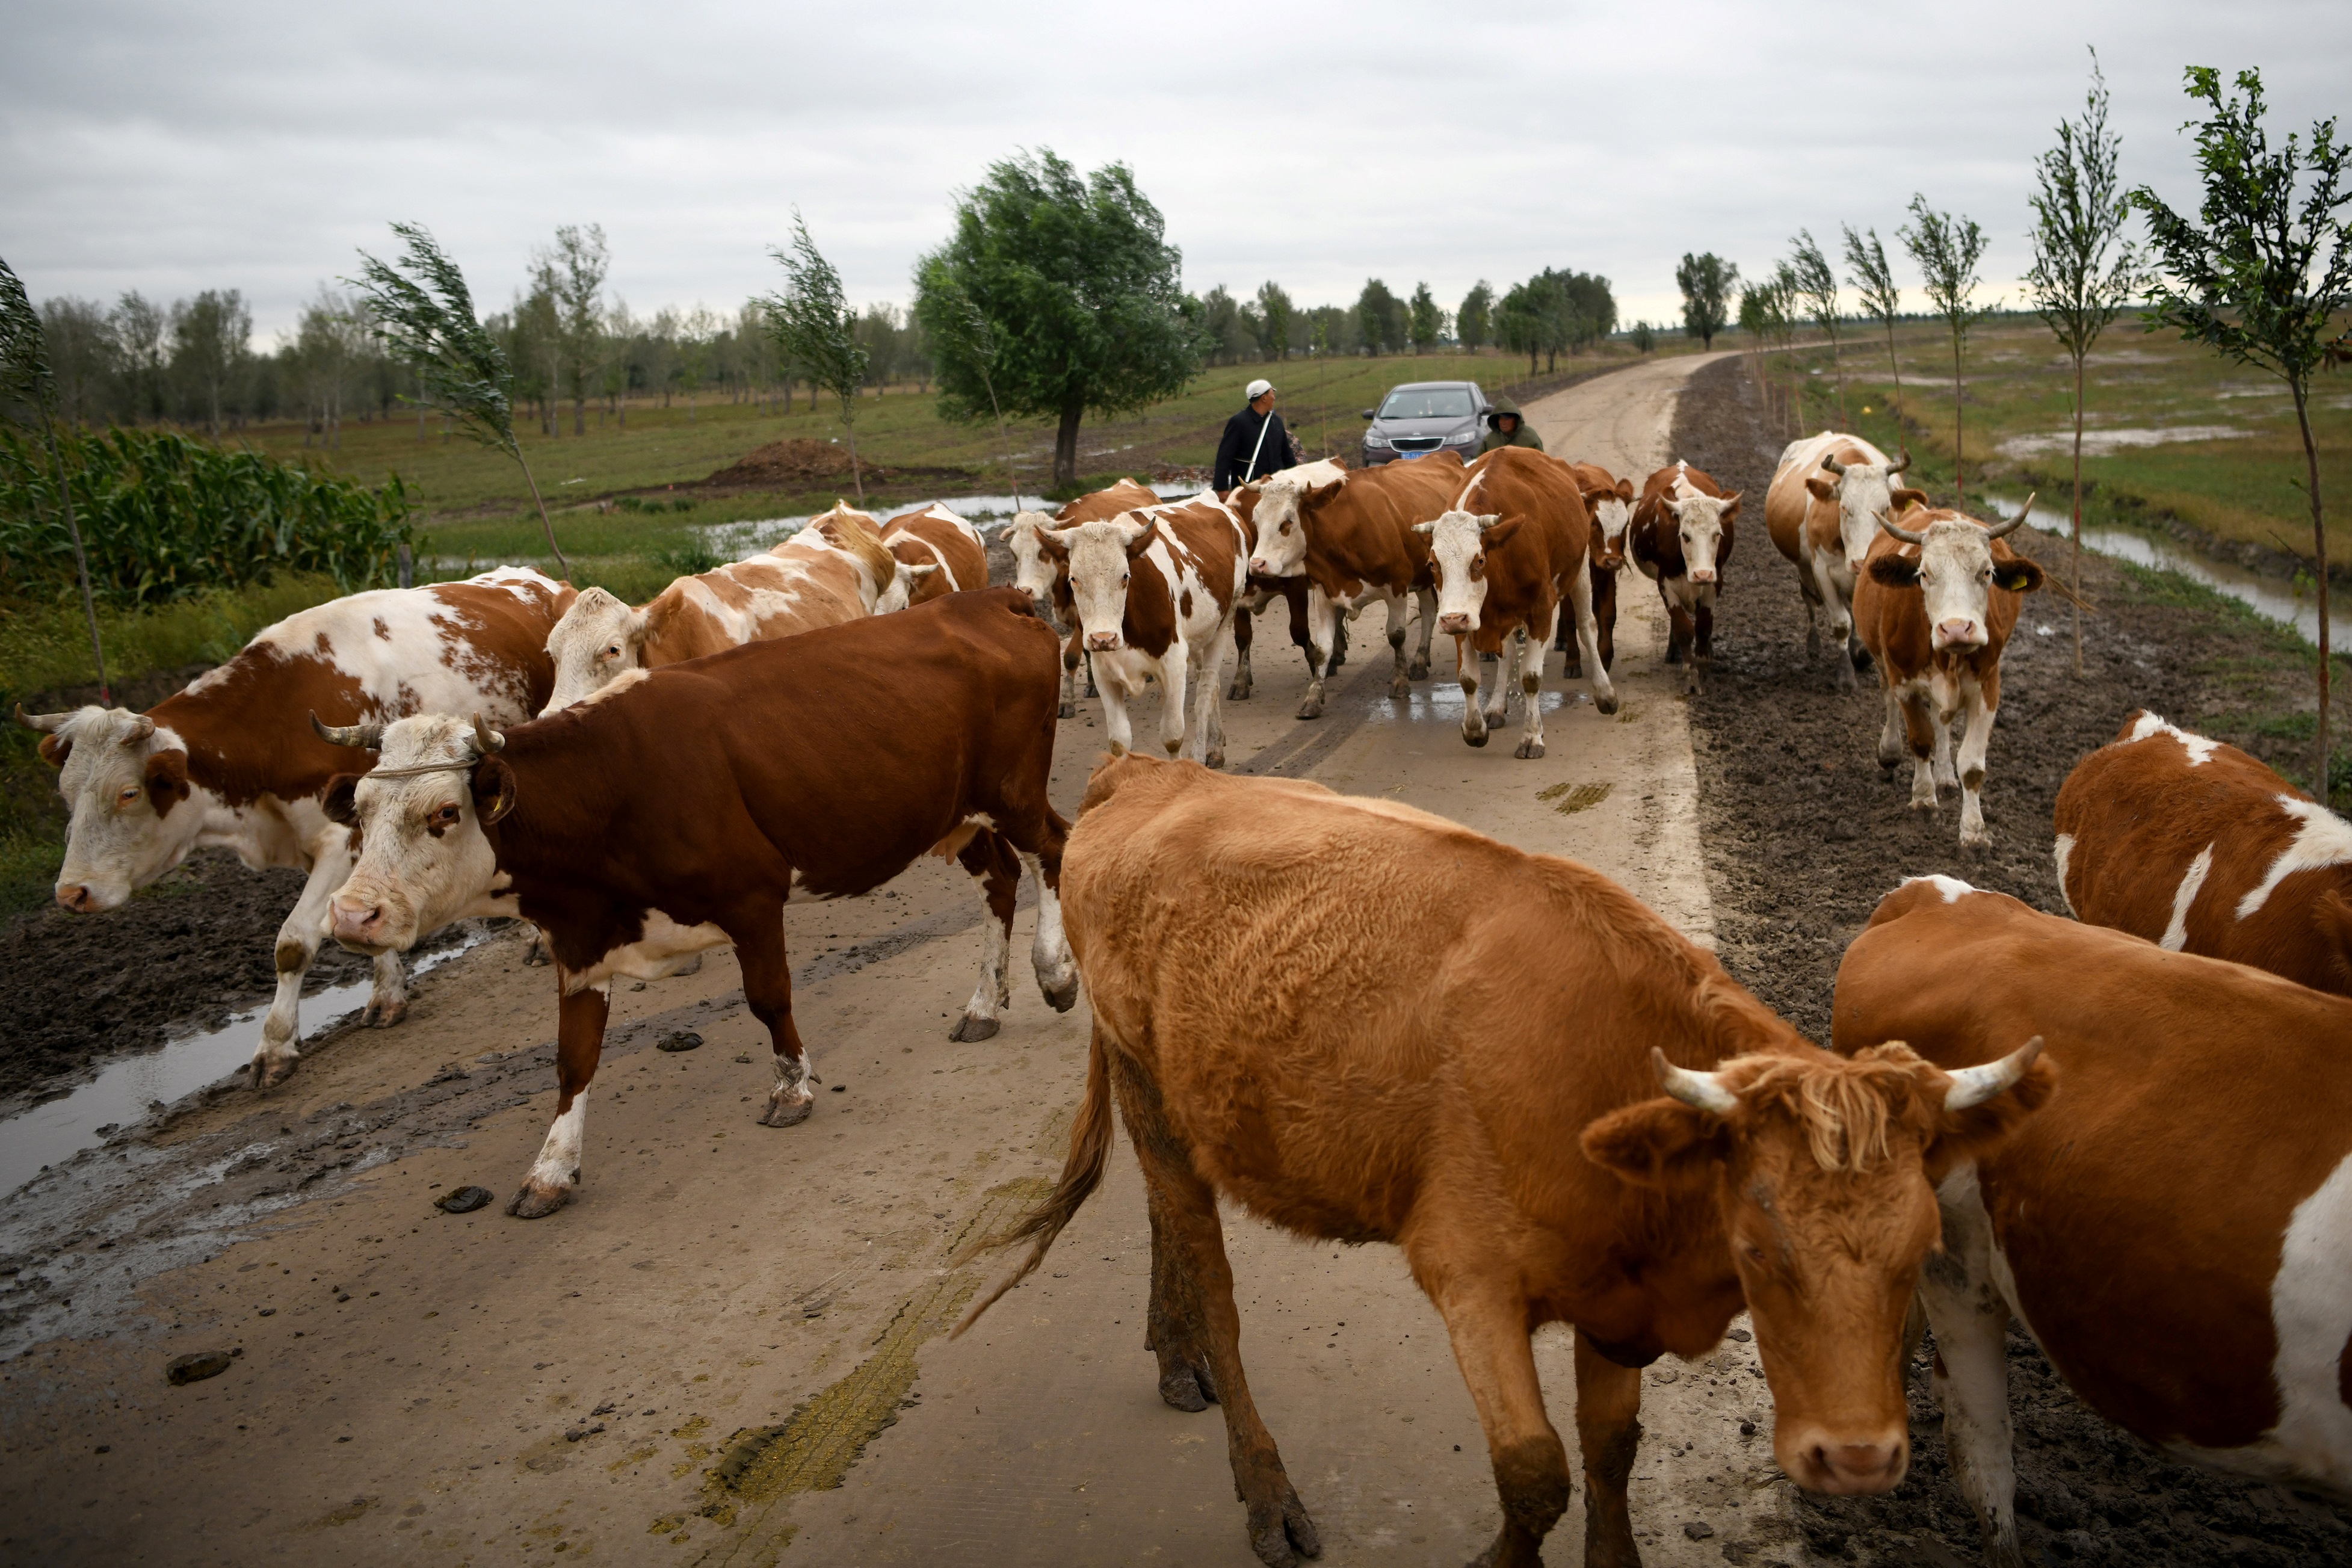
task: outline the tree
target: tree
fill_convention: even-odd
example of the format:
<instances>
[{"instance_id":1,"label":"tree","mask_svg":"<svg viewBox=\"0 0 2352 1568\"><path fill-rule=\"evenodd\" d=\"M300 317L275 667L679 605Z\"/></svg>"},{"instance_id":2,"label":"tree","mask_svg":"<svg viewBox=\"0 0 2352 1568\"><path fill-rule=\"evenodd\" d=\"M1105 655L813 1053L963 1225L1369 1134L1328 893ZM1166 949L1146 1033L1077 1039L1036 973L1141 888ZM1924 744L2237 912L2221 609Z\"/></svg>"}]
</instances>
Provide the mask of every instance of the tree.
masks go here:
<instances>
[{"instance_id":1,"label":"tree","mask_svg":"<svg viewBox=\"0 0 2352 1568\"><path fill-rule=\"evenodd\" d=\"M1705 349L1711 350L1712 338L1729 322L1729 298L1738 283L1738 269L1710 252L1699 256L1685 253L1676 269L1676 281L1684 300L1684 316L1686 334L1701 336Z\"/></svg>"},{"instance_id":2,"label":"tree","mask_svg":"<svg viewBox=\"0 0 2352 1568\"><path fill-rule=\"evenodd\" d=\"M1795 240L1790 266L1797 293L1831 343L1840 408L1841 429L1850 426L1843 389L1839 330L1842 321L1837 275L1808 229L1801 229Z\"/></svg>"},{"instance_id":3,"label":"tree","mask_svg":"<svg viewBox=\"0 0 2352 1568\"><path fill-rule=\"evenodd\" d=\"M2145 184L2130 192L2130 204L2147 216L2159 269L2150 292L2156 308L2146 318L2150 331L2168 327L2241 363L2265 368L2284 380L2293 396L2306 460L2305 485L2313 526L2319 654L2315 796L2330 797L2329 563L2318 468L2309 417L2311 372L2331 359L2330 322L2352 303L2352 233L2338 211L2352 201L2346 177L2352 146L2337 144L2334 117L2314 124L2307 159L2294 132L2274 153L2263 124L2265 107L2259 72L2242 69L2234 79L2244 98L2225 97L2218 70L2194 66L2187 70L2187 92L2210 111L2197 128L2197 161L2204 186L2199 226L2175 212Z\"/></svg>"},{"instance_id":4,"label":"tree","mask_svg":"<svg viewBox=\"0 0 2352 1568\"><path fill-rule=\"evenodd\" d=\"M96 301L66 297L46 300L40 307L41 328L57 402L56 417L69 426L98 423L117 366L115 344L105 309Z\"/></svg>"},{"instance_id":5,"label":"tree","mask_svg":"<svg viewBox=\"0 0 2352 1568\"><path fill-rule=\"evenodd\" d=\"M71 542L102 705L111 706L86 553L54 426L55 386L41 324L16 274L0 258L0 391L31 405L37 412L57 488L57 500Z\"/></svg>"},{"instance_id":6,"label":"tree","mask_svg":"<svg viewBox=\"0 0 2352 1568\"><path fill-rule=\"evenodd\" d=\"M852 461L854 484L860 506L866 504L855 437L856 405L868 360L867 351L857 342L855 313L848 308L837 272L816 248L796 207L791 249L771 248L771 254L785 271L785 289L766 299L768 328L782 355L800 369L814 388L832 393L839 404Z\"/></svg>"},{"instance_id":7,"label":"tree","mask_svg":"<svg viewBox=\"0 0 2352 1568\"><path fill-rule=\"evenodd\" d=\"M238 290L204 290L192 301L176 302L171 313L172 370L184 381L204 411L208 435L217 439L222 427L222 400L233 379L242 371L249 353L251 315Z\"/></svg>"},{"instance_id":8,"label":"tree","mask_svg":"<svg viewBox=\"0 0 2352 1568\"><path fill-rule=\"evenodd\" d=\"M1546 338L1548 305L1547 289L1540 279L1532 279L1512 286L1496 307L1494 319L1496 342L1507 353L1526 353L1529 359L1529 376L1537 374Z\"/></svg>"},{"instance_id":9,"label":"tree","mask_svg":"<svg viewBox=\"0 0 2352 1568\"><path fill-rule=\"evenodd\" d=\"M694 423L698 388L708 375L722 329L716 316L705 307L698 305L681 321L677 341L677 353L681 386L688 398L689 423Z\"/></svg>"},{"instance_id":10,"label":"tree","mask_svg":"<svg viewBox=\"0 0 2352 1568\"><path fill-rule=\"evenodd\" d=\"M1208 354L1212 363L1238 363L1255 335L1244 326L1241 307L1223 284L1213 287L1200 301L1200 328L1206 340Z\"/></svg>"},{"instance_id":11,"label":"tree","mask_svg":"<svg viewBox=\"0 0 2352 1568\"><path fill-rule=\"evenodd\" d=\"M1773 380L1763 361L1762 351L1768 344L1786 350L1791 340L1800 290L1795 271L1785 260L1764 278L1749 281L1742 289L1738 325L1751 338L1751 368L1760 388L1770 394Z\"/></svg>"},{"instance_id":12,"label":"tree","mask_svg":"<svg viewBox=\"0 0 2352 1568\"><path fill-rule=\"evenodd\" d=\"M2093 50L2093 78L2082 120L2059 122L2057 145L2036 159L2037 191L2029 198L2037 217L2031 237L2034 259L2027 279L2036 310L2067 352L2074 366L2071 581L2074 671L2083 675L2080 574L2083 489L2082 457L2086 355L2134 293L2144 287L2136 249L2121 234L2131 207L2117 177L2119 139L2107 130L2108 92Z\"/></svg>"},{"instance_id":13,"label":"tree","mask_svg":"<svg viewBox=\"0 0 2352 1568\"><path fill-rule=\"evenodd\" d=\"M1394 353L1404 347L1408 335L1405 306L1380 279L1368 279L1356 305L1363 345L1372 353Z\"/></svg>"},{"instance_id":14,"label":"tree","mask_svg":"<svg viewBox=\"0 0 2352 1568\"><path fill-rule=\"evenodd\" d=\"M1844 255L1851 271L1846 282L1856 289L1865 312L1879 320L1885 332L1894 383L1893 408L1899 432L1901 426L1899 361L1895 348L1894 325L1900 310L1900 291L1894 279L1886 255L1874 227L1858 236L1850 226L1843 226Z\"/></svg>"},{"instance_id":15,"label":"tree","mask_svg":"<svg viewBox=\"0 0 2352 1568\"><path fill-rule=\"evenodd\" d=\"M1259 320L1262 323L1262 349L1268 356L1277 361L1286 360L1290 350L1297 311L1292 300L1278 283L1269 280L1262 284L1256 295Z\"/></svg>"},{"instance_id":16,"label":"tree","mask_svg":"<svg viewBox=\"0 0 2352 1568\"><path fill-rule=\"evenodd\" d=\"M593 224L584 230L574 225L558 227L554 251L546 255L544 274L554 312L555 349L560 358L562 376L573 402L575 436L585 435L584 413L591 381L594 378L604 351L602 291L609 270L609 255L601 226Z\"/></svg>"},{"instance_id":17,"label":"tree","mask_svg":"<svg viewBox=\"0 0 2352 1568\"><path fill-rule=\"evenodd\" d=\"M1609 280L1600 276L1570 270L1554 273L1548 269L1545 276L1555 280L1561 316L1560 335L1570 353L1580 352L1585 345L1611 335L1616 328L1616 306Z\"/></svg>"},{"instance_id":18,"label":"tree","mask_svg":"<svg viewBox=\"0 0 2352 1568\"><path fill-rule=\"evenodd\" d=\"M1086 176L1048 150L994 163L981 185L959 197L951 238L918 266L916 313L933 340L942 414L961 419L984 418L992 390L942 324L956 298L970 300L990 324L998 350L992 386L1005 413L1055 418L1055 487L1076 485L1078 430L1086 412L1115 416L1181 393L1201 363L1202 346L1182 309L1180 251L1165 242L1163 220L1124 164L1111 163ZM935 305L928 285L936 278L953 279L958 291Z\"/></svg>"},{"instance_id":19,"label":"tree","mask_svg":"<svg viewBox=\"0 0 2352 1568\"><path fill-rule=\"evenodd\" d=\"M1418 283L1409 304L1409 334L1416 354L1428 352L1435 347L1444 332L1444 314L1435 301L1427 282Z\"/></svg>"},{"instance_id":20,"label":"tree","mask_svg":"<svg viewBox=\"0 0 2352 1568\"><path fill-rule=\"evenodd\" d=\"M1655 330L1644 320L1635 321L1630 332L1632 344L1639 353L1646 356L1654 351L1656 341Z\"/></svg>"},{"instance_id":21,"label":"tree","mask_svg":"<svg viewBox=\"0 0 2352 1568\"><path fill-rule=\"evenodd\" d=\"M1969 326L1995 307L1975 307L1969 298L1981 280L1976 269L1988 244L1980 226L1967 216L1937 213L1928 206L1922 194L1916 194L1908 208L1914 222L1898 228L1898 235L1923 275L1924 290L1948 327L1954 357L1956 505L1966 506L1964 455L1964 346Z\"/></svg>"},{"instance_id":22,"label":"tree","mask_svg":"<svg viewBox=\"0 0 2352 1568\"><path fill-rule=\"evenodd\" d=\"M513 432L512 419L513 372L503 350L478 317L462 271L422 225L394 223L391 229L406 247L398 263L387 264L362 251L362 278L345 280L360 289L379 342L419 374L421 402L438 409L472 439L507 453L520 466L538 508L545 538L563 576L569 578L568 562L556 542L545 504Z\"/></svg>"},{"instance_id":23,"label":"tree","mask_svg":"<svg viewBox=\"0 0 2352 1568\"><path fill-rule=\"evenodd\" d=\"M1494 295L1490 284L1482 279L1472 288L1464 299L1456 313L1457 336L1462 347L1473 354L1492 339L1492 316Z\"/></svg>"},{"instance_id":24,"label":"tree","mask_svg":"<svg viewBox=\"0 0 2352 1568\"><path fill-rule=\"evenodd\" d=\"M1003 345L993 327L976 303L961 293L961 288L943 262L935 258L927 263L927 273L918 291L932 302L928 316L931 333L977 374L985 389L1005 453L1015 512L1021 510L1022 496L1018 468L994 383Z\"/></svg>"},{"instance_id":25,"label":"tree","mask_svg":"<svg viewBox=\"0 0 2352 1568\"><path fill-rule=\"evenodd\" d=\"M341 404L356 363L365 353L370 334L364 317L349 300L322 285L317 299L304 308L299 320L292 356L312 421L325 441L340 448Z\"/></svg>"}]
</instances>

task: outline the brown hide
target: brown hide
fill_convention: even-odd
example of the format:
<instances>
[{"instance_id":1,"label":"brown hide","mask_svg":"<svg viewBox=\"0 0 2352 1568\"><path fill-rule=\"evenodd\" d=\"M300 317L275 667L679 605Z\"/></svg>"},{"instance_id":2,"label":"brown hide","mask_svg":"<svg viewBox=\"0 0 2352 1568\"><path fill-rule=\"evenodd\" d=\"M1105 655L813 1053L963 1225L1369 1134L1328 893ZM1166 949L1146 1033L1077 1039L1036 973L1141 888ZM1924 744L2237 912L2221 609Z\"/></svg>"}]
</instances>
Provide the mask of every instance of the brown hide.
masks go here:
<instances>
[{"instance_id":1,"label":"brown hide","mask_svg":"<svg viewBox=\"0 0 2352 1568\"><path fill-rule=\"evenodd\" d=\"M1630 507L1638 500L1630 478L1619 478L1595 464L1579 462L1569 465L1590 510L1593 512L1588 563L1599 649L1604 669L1613 669L1613 630L1617 616L1617 573L1623 567L1631 535L1631 522L1613 542L1605 539L1594 504L1601 497L1612 494ZM1573 628L1563 619L1555 634L1555 645L1567 652L1566 674L1581 676L1580 656Z\"/></svg>"},{"instance_id":2,"label":"brown hide","mask_svg":"<svg viewBox=\"0 0 2352 1568\"><path fill-rule=\"evenodd\" d=\"M2352 864L2344 860L2292 872L2278 880L2253 913L2241 920L2239 903L2265 881L2281 855L2306 833L2352 856L2352 828L2251 755L2234 747L2200 739L2208 759L2192 766L2188 744L2168 727L2131 740L2145 713L2134 713L2111 743L2078 763L2057 796L2054 827L2074 839L2064 867L2064 891L2080 919L2161 942L2176 919L2176 900L2195 860L2210 848L2210 868L2185 911L2183 951L2252 965L2323 991L2352 994ZM2301 816L2282 802L2300 803Z\"/></svg>"},{"instance_id":3,"label":"brown hide","mask_svg":"<svg viewBox=\"0 0 2352 1568\"><path fill-rule=\"evenodd\" d=\"M231 807L247 806L266 795L287 802L320 796L334 775L366 766L366 752L329 744L312 732L310 715L333 726L404 717L416 710L413 705L384 706L366 700L356 679L334 668L332 647L315 647L298 656L257 643L217 669L148 710L158 728L173 731L188 747L184 761L167 763L178 780L211 790ZM460 582L402 591L428 598L442 606L433 616L444 638L436 651L443 663L478 683L503 689L521 711L536 713L551 693L554 673L545 646L549 632L576 595L567 584L552 595L532 586L496 587ZM155 763L180 755L156 752Z\"/></svg>"},{"instance_id":4,"label":"brown hide","mask_svg":"<svg viewBox=\"0 0 2352 1568\"><path fill-rule=\"evenodd\" d=\"M1904 543L1882 530L1865 560L1865 570L1857 576L1853 609L1856 634L1877 663L1884 683L1892 689L1934 669L1956 673L1966 667L1979 683L1989 708L2000 706L2000 658L2021 612L2023 595L1995 584L1989 589L1986 617L1987 643L1974 650L1935 649L1920 586L1890 586L1876 580L1868 567L1883 557L1898 554L1916 563L1921 547ZM1906 513L1901 526L1920 533L1935 522L1962 518L1964 514L1946 509L1913 509ZM1990 543L1997 573L2003 563L2023 560L2000 538Z\"/></svg>"},{"instance_id":5,"label":"brown hide","mask_svg":"<svg viewBox=\"0 0 2352 1568\"><path fill-rule=\"evenodd\" d=\"M1448 450L1349 472L1344 483L1308 492L1300 500L1300 517L1307 540L1304 574L1333 599L1349 599L1368 587L1400 594L1428 585L1430 561L1426 539L1413 531L1414 525L1435 519L1452 506L1466 477L1459 457Z\"/></svg>"},{"instance_id":6,"label":"brown hide","mask_svg":"<svg viewBox=\"0 0 2352 1568\"><path fill-rule=\"evenodd\" d=\"M1165 655L1174 639L1180 610L1188 620L1193 612L1177 600L1205 591L1223 614L1231 613L1238 571L1244 566L1249 544L1227 512L1217 505L1198 501L1160 507L1138 520L1150 521L1166 542L1182 576L1185 564L1201 579L1201 584L1171 583L1147 552L1149 535L1130 552L1131 570L1121 631L1127 646L1157 658Z\"/></svg>"},{"instance_id":7,"label":"brown hide","mask_svg":"<svg viewBox=\"0 0 2352 1568\"><path fill-rule=\"evenodd\" d=\"M912 567L936 565L940 569L916 581L908 598L909 607L957 592L987 586L988 575L985 547L970 527L941 508L928 508L922 511L895 518L882 530L882 542L896 558Z\"/></svg>"},{"instance_id":8,"label":"brown hide","mask_svg":"<svg viewBox=\"0 0 2352 1568\"><path fill-rule=\"evenodd\" d=\"M1686 476L1694 488L1702 495L1721 498L1727 494L1708 473L1694 467L1669 467L1654 471L1645 481L1628 529L1628 556L1654 566L1661 580L1681 578L1688 573L1674 516L1662 503L1679 471ZM1718 591L1725 582L1725 569L1733 552L1738 506L1725 512L1717 559Z\"/></svg>"},{"instance_id":9,"label":"brown hide","mask_svg":"<svg viewBox=\"0 0 2352 1568\"><path fill-rule=\"evenodd\" d=\"M1498 655L1507 634L1524 626L1534 638L1549 638L1553 615L1561 612L1569 574L1585 570L1591 530L1591 517L1570 465L1531 448L1505 446L1474 461L1454 510L1497 516L1490 538L1516 521L1518 525L1485 551L1483 574L1488 588L1471 644L1481 655ZM1534 657L1539 660L1545 642L1538 640Z\"/></svg>"},{"instance_id":10,"label":"brown hide","mask_svg":"<svg viewBox=\"0 0 2352 1568\"><path fill-rule=\"evenodd\" d=\"M2271 1289L2290 1215L2352 1152L2352 1004L2238 964L2165 950L2122 932L2042 914L2005 895L1975 891L1948 901L1945 889L1919 880L1888 894L1843 960L1834 997L1833 1044L1843 1051L1899 1038L1947 1070L1983 1063L2038 1034L2063 1089L2007 1146L1978 1162L1985 1204L2031 1330L2072 1389L2103 1415L2150 1442L2228 1448L2252 1443L2278 1419Z\"/></svg>"}]
</instances>

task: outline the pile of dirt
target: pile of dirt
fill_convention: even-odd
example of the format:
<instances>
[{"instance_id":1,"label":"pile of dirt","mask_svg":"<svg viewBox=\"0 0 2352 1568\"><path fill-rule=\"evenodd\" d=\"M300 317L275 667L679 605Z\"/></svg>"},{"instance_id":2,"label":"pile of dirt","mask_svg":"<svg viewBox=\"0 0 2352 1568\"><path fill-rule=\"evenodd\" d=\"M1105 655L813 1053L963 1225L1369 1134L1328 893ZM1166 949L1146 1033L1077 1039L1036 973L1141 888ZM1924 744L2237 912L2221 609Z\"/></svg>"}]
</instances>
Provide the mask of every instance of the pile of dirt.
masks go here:
<instances>
[{"instance_id":1,"label":"pile of dirt","mask_svg":"<svg viewBox=\"0 0 2352 1568\"><path fill-rule=\"evenodd\" d=\"M1795 574L1764 532L1762 501L1785 437L1768 429L1743 364L1731 359L1697 373L1676 405L1675 452L1747 497L1717 619L1714 680L1690 706L1703 837L1721 960L1737 978L1816 1040L1827 1042L1836 966L1879 899L1906 876L1940 871L2064 914L2051 856L2054 796L2071 769L2139 706L2238 742L2220 710L2246 704L2248 691L2199 672L2260 669L2269 663L2259 628L2147 593L2106 558L2084 555L2084 594L2101 612L2085 622L2084 677L2074 676L2065 604L2049 593L2032 596L2004 657L2002 701L1990 751L1983 806L1995 844L1980 854L1958 847L1956 798L1930 816L1910 810L1908 762L1887 776L1874 761L1885 701L1874 670L1852 694L1835 691L1829 653L1810 659ZM2028 1561L2153 1565L2352 1561L2352 1531L2334 1510L2282 1490L2179 1465L2086 1411L2022 1335L2012 1335L2011 1368L2022 1535ZM1873 1563L1976 1562L1978 1528L1952 1479L1927 1376L1928 1352L1910 1370L1916 1457L1905 1484L1887 1498L1801 1500L1809 1544L1837 1558ZM2061 541L2026 529L2010 537L2020 552L2054 567L2066 559ZM1628 575L1625 592L1654 592L1644 579Z\"/></svg>"},{"instance_id":2,"label":"pile of dirt","mask_svg":"<svg viewBox=\"0 0 2352 1568\"><path fill-rule=\"evenodd\" d=\"M847 488L854 469L846 445L793 437L770 442L700 481L700 488L717 489L791 490L835 482ZM950 467L881 467L869 462L858 466L866 486L935 480L971 481L971 470Z\"/></svg>"}]
</instances>

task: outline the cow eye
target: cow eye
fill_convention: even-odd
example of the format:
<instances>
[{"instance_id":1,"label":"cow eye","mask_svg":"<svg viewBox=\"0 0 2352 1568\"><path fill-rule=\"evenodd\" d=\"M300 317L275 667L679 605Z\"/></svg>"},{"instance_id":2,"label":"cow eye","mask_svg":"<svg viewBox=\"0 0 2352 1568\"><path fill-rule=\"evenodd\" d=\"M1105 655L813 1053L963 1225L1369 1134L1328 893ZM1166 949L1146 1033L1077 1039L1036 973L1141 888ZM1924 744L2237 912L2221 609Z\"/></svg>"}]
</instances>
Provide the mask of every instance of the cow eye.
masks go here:
<instances>
[{"instance_id":1,"label":"cow eye","mask_svg":"<svg viewBox=\"0 0 2352 1568\"><path fill-rule=\"evenodd\" d=\"M137 785L124 787L118 796L119 804L127 805L138 800L142 793L141 787Z\"/></svg>"},{"instance_id":2,"label":"cow eye","mask_svg":"<svg viewBox=\"0 0 2352 1568\"><path fill-rule=\"evenodd\" d=\"M1128 586L1130 580L1129 575L1122 574L1119 583L1119 586L1123 588Z\"/></svg>"},{"instance_id":3,"label":"cow eye","mask_svg":"<svg viewBox=\"0 0 2352 1568\"><path fill-rule=\"evenodd\" d=\"M445 803L433 815L433 820L436 825L448 826L457 823L460 814L459 806L453 803Z\"/></svg>"},{"instance_id":4,"label":"cow eye","mask_svg":"<svg viewBox=\"0 0 2352 1568\"><path fill-rule=\"evenodd\" d=\"M608 645L604 651L604 657L610 658L617 658L620 655L621 649L618 645Z\"/></svg>"},{"instance_id":5,"label":"cow eye","mask_svg":"<svg viewBox=\"0 0 2352 1568\"><path fill-rule=\"evenodd\" d=\"M1753 1243L1742 1243L1742 1251L1749 1262L1759 1267L1765 1265L1768 1260L1766 1252L1762 1247Z\"/></svg>"},{"instance_id":6,"label":"cow eye","mask_svg":"<svg viewBox=\"0 0 2352 1568\"><path fill-rule=\"evenodd\" d=\"M1293 525L1290 521L1286 521L1280 525L1278 532L1283 535L1286 535L1292 531Z\"/></svg>"}]
</instances>

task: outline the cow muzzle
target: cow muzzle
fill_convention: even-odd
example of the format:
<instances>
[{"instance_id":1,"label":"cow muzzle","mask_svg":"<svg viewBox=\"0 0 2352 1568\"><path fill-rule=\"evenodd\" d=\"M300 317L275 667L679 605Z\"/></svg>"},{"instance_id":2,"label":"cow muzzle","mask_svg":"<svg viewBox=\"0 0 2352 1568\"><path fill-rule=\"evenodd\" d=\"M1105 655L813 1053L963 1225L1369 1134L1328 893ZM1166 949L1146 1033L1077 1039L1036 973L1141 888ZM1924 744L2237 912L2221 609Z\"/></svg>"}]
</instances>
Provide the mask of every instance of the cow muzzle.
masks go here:
<instances>
[{"instance_id":1,"label":"cow muzzle","mask_svg":"<svg viewBox=\"0 0 2352 1568\"><path fill-rule=\"evenodd\" d=\"M59 883L55 889L55 900L61 908L76 913L93 913L111 907L121 900L108 901L100 891L84 883Z\"/></svg>"},{"instance_id":2,"label":"cow muzzle","mask_svg":"<svg viewBox=\"0 0 2352 1568\"><path fill-rule=\"evenodd\" d=\"M1118 651L1120 644L1120 635L1116 632L1088 633L1085 641L1087 651L1106 653Z\"/></svg>"},{"instance_id":3,"label":"cow muzzle","mask_svg":"<svg viewBox=\"0 0 2352 1568\"><path fill-rule=\"evenodd\" d=\"M1475 629L1471 616L1465 612L1444 613L1439 618L1438 628L1442 634L1454 636L1466 635Z\"/></svg>"},{"instance_id":4,"label":"cow muzzle","mask_svg":"<svg viewBox=\"0 0 2352 1568\"><path fill-rule=\"evenodd\" d=\"M1984 646L1986 638L1979 624L1972 619L1948 619L1937 623L1934 634L1934 642L1938 648L1976 648Z\"/></svg>"},{"instance_id":5,"label":"cow muzzle","mask_svg":"<svg viewBox=\"0 0 2352 1568\"><path fill-rule=\"evenodd\" d=\"M1819 1427L1799 1432L1775 1447L1783 1468L1791 1478L1810 1490L1835 1496L1874 1495L1890 1491L1901 1481L1908 1467L1907 1436L1898 1428L1874 1436L1858 1433L1833 1434Z\"/></svg>"},{"instance_id":6,"label":"cow muzzle","mask_svg":"<svg viewBox=\"0 0 2352 1568\"><path fill-rule=\"evenodd\" d=\"M1711 584L1717 581L1717 573L1713 568L1695 567L1688 574L1689 579L1692 583L1699 584Z\"/></svg>"},{"instance_id":7,"label":"cow muzzle","mask_svg":"<svg viewBox=\"0 0 2352 1568\"><path fill-rule=\"evenodd\" d=\"M331 906L331 934L338 943L351 950L372 954L382 951L389 945L384 935L383 908L380 903L367 903L355 900L348 901L339 898Z\"/></svg>"},{"instance_id":8,"label":"cow muzzle","mask_svg":"<svg viewBox=\"0 0 2352 1568\"><path fill-rule=\"evenodd\" d=\"M1253 556L1250 561L1248 570L1251 574L1262 576L1268 574L1268 563L1264 556Z\"/></svg>"}]
</instances>

